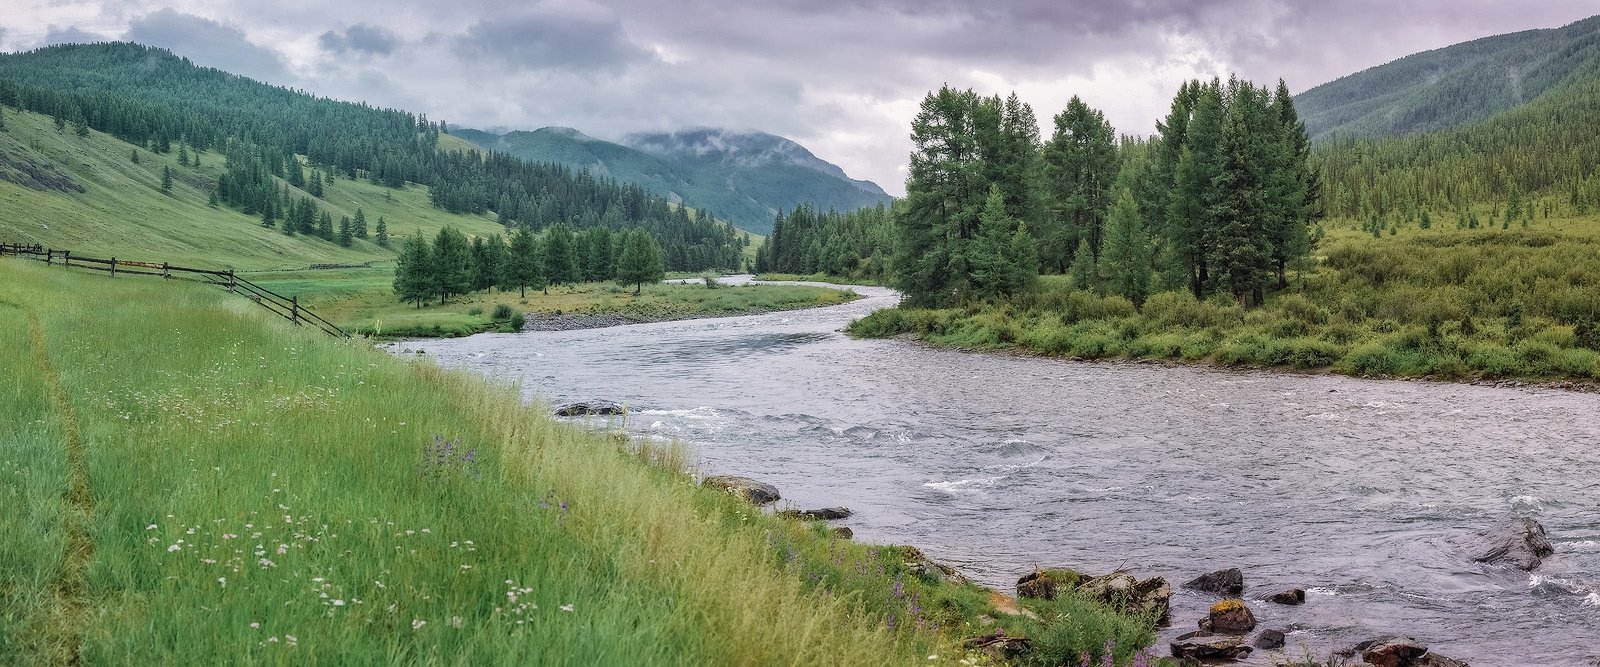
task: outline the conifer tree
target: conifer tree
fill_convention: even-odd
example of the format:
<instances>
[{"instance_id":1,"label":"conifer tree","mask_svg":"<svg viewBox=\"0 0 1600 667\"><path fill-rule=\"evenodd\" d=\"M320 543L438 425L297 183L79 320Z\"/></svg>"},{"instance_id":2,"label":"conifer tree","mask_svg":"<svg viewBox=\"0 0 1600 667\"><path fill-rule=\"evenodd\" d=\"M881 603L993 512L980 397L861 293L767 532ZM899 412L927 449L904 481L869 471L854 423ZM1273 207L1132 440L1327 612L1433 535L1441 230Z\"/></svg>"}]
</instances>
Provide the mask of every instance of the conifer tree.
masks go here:
<instances>
[{"instance_id":1,"label":"conifer tree","mask_svg":"<svg viewBox=\"0 0 1600 667\"><path fill-rule=\"evenodd\" d=\"M1044 182L1048 191L1050 229L1042 253L1058 271L1071 259L1080 240L1088 239L1090 250L1098 255L1102 239L1104 220L1109 200L1108 193L1117 175L1118 159L1115 132L1100 111L1091 108L1075 95L1069 101L1066 109L1054 118L1055 132L1043 149Z\"/></svg>"},{"instance_id":2,"label":"conifer tree","mask_svg":"<svg viewBox=\"0 0 1600 667\"><path fill-rule=\"evenodd\" d=\"M434 241L431 255L431 263L433 268L434 292L440 299L442 305L450 296L466 294L472 290L475 275L471 244L462 233L451 227L445 227L440 230Z\"/></svg>"},{"instance_id":3,"label":"conifer tree","mask_svg":"<svg viewBox=\"0 0 1600 667\"><path fill-rule=\"evenodd\" d=\"M219 204L219 200L216 189L214 188L209 191L208 200L208 206L215 209Z\"/></svg>"},{"instance_id":4,"label":"conifer tree","mask_svg":"<svg viewBox=\"0 0 1600 667\"><path fill-rule=\"evenodd\" d=\"M396 297L402 302L415 302L418 308L422 308L423 303L434 295L439 283L433 275L433 260L428 241L419 235L413 235L407 238L397 259L393 287Z\"/></svg>"},{"instance_id":5,"label":"conifer tree","mask_svg":"<svg viewBox=\"0 0 1600 667\"><path fill-rule=\"evenodd\" d=\"M313 171L307 183L307 189L308 193L317 198L323 198L325 194L323 179L321 172Z\"/></svg>"},{"instance_id":6,"label":"conifer tree","mask_svg":"<svg viewBox=\"0 0 1600 667\"><path fill-rule=\"evenodd\" d=\"M526 292L529 287L536 289L544 289L545 285L543 259L540 255L537 239L525 227L518 227L513 234L507 263L508 285L515 285L519 290L522 298L526 298Z\"/></svg>"},{"instance_id":7,"label":"conifer tree","mask_svg":"<svg viewBox=\"0 0 1600 667\"><path fill-rule=\"evenodd\" d=\"M650 235L641 229L634 228L625 238L622 251L617 260L616 280L619 285L634 284L636 288L634 294L639 296L644 282L660 282L664 277L664 266L660 247Z\"/></svg>"},{"instance_id":8,"label":"conifer tree","mask_svg":"<svg viewBox=\"0 0 1600 667\"><path fill-rule=\"evenodd\" d=\"M344 247L351 247L353 242L352 226L349 217L341 217L338 233L338 244Z\"/></svg>"},{"instance_id":9,"label":"conifer tree","mask_svg":"<svg viewBox=\"0 0 1600 667\"><path fill-rule=\"evenodd\" d=\"M138 148L136 147L131 150L130 156L130 160L132 164L140 164L140 160Z\"/></svg>"},{"instance_id":10,"label":"conifer tree","mask_svg":"<svg viewBox=\"0 0 1600 667\"><path fill-rule=\"evenodd\" d=\"M546 277L551 285L574 284L581 279L577 263L574 235L565 223L558 223L545 231L543 243Z\"/></svg>"},{"instance_id":11,"label":"conifer tree","mask_svg":"<svg viewBox=\"0 0 1600 667\"><path fill-rule=\"evenodd\" d=\"M170 166L163 165L163 169L161 183L161 192L170 194L173 183L173 174Z\"/></svg>"},{"instance_id":12,"label":"conifer tree","mask_svg":"<svg viewBox=\"0 0 1600 667\"><path fill-rule=\"evenodd\" d=\"M384 217L380 216L377 222L376 228L375 239L376 243L381 247L388 247L390 242L390 238Z\"/></svg>"},{"instance_id":13,"label":"conifer tree","mask_svg":"<svg viewBox=\"0 0 1600 667\"><path fill-rule=\"evenodd\" d=\"M335 237L333 221L330 213L325 210L315 217L317 221L316 234L325 240L333 241ZM313 215L312 210L309 204L301 210L305 211L302 215L309 217Z\"/></svg>"},{"instance_id":14,"label":"conifer tree","mask_svg":"<svg viewBox=\"0 0 1600 667\"><path fill-rule=\"evenodd\" d=\"M1089 244L1089 240L1085 238L1080 240L1078 249L1074 254L1074 258L1069 268L1068 275L1069 284L1073 289L1082 290L1100 291L1100 283L1098 263Z\"/></svg>"},{"instance_id":15,"label":"conifer tree","mask_svg":"<svg viewBox=\"0 0 1600 667\"><path fill-rule=\"evenodd\" d=\"M352 222L352 228L354 236L358 238L364 239L368 238L368 224L362 208L358 207Z\"/></svg>"},{"instance_id":16,"label":"conifer tree","mask_svg":"<svg viewBox=\"0 0 1600 667\"><path fill-rule=\"evenodd\" d=\"M478 276L477 280L479 289L487 289L491 290L495 287L505 285L502 281L505 274L509 251L503 238L498 234L493 234L483 242L483 249L481 257L482 264L478 267Z\"/></svg>"},{"instance_id":17,"label":"conifer tree","mask_svg":"<svg viewBox=\"0 0 1600 667\"><path fill-rule=\"evenodd\" d=\"M180 166L189 166L189 161L188 153L184 144L180 144L178 155L178 162Z\"/></svg>"},{"instance_id":18,"label":"conifer tree","mask_svg":"<svg viewBox=\"0 0 1600 667\"><path fill-rule=\"evenodd\" d=\"M1106 236L1100 259L1100 271L1106 278L1107 291L1127 298L1137 306L1142 305L1149 292L1151 273L1148 235L1131 191L1126 185L1120 184L1113 192L1113 202L1106 221Z\"/></svg>"}]
</instances>

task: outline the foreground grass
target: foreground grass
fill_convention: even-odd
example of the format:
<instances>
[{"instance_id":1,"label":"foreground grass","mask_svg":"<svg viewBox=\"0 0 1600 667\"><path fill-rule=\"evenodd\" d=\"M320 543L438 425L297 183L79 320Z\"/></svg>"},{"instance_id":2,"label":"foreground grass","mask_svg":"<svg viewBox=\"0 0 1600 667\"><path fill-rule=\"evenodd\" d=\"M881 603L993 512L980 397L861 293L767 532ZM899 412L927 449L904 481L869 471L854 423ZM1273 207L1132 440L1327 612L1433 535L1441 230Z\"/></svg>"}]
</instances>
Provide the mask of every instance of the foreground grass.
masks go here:
<instances>
[{"instance_id":1,"label":"foreground grass","mask_svg":"<svg viewBox=\"0 0 1600 667\"><path fill-rule=\"evenodd\" d=\"M1244 311L1225 297L1200 303L1182 292L1154 294L1140 309L1125 299L1069 290L1060 276L1044 277L1038 290L1012 302L946 310L883 310L853 324L850 331L867 337L912 332L935 344L976 349L1018 349L1050 356L1171 359L1233 365L1329 370L1352 375L1426 377L1441 379L1511 378L1592 381L1600 376L1600 220L1590 219L1490 230L1410 230L1376 239L1348 230L1336 231L1324 244L1318 266L1260 308Z\"/></svg>"},{"instance_id":2,"label":"foreground grass","mask_svg":"<svg viewBox=\"0 0 1600 667\"><path fill-rule=\"evenodd\" d=\"M643 320L738 314L831 305L857 298L853 293L817 287L776 285L726 286L709 289L703 285L664 284L648 286L636 297L632 288L608 283L593 283L549 288L548 292L529 291L525 298L517 291L478 292L453 298L445 304L431 303L421 308L394 300L392 289L393 274L390 266L373 268L314 271L282 271L251 274L247 277L279 293L299 295L302 304L352 332L389 337L432 336L459 336L506 327L506 321L493 319L496 306L504 305L513 311L546 314L619 314Z\"/></svg>"},{"instance_id":3,"label":"foreground grass","mask_svg":"<svg viewBox=\"0 0 1600 667\"><path fill-rule=\"evenodd\" d=\"M765 516L725 495L697 488L679 450L565 427L522 405L514 389L293 329L227 293L154 280L112 279L8 259L0 289L1 422L0 491L12 510L0 514L0 664L252 664L936 664L961 658L953 639L979 632L978 614L994 614L980 589L931 582L910 573L901 550L834 541L821 528ZM1004 621L1012 631L1085 637L1058 652L1095 653L1111 637L1123 659L1152 638L1145 624L1076 600L1037 607L1049 624L1018 618ZM91 510L80 530L92 545L83 568L72 567L71 469L64 419L77 427Z\"/></svg>"}]
</instances>

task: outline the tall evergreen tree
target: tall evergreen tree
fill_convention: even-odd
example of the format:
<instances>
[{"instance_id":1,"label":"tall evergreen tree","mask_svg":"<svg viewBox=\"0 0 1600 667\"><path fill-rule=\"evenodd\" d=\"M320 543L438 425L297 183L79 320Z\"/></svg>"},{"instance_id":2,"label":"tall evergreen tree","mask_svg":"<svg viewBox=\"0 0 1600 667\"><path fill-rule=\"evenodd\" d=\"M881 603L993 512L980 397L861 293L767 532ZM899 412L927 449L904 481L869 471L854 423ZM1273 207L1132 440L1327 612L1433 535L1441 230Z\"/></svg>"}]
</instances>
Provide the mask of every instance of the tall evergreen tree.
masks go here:
<instances>
[{"instance_id":1,"label":"tall evergreen tree","mask_svg":"<svg viewBox=\"0 0 1600 667\"><path fill-rule=\"evenodd\" d=\"M510 281L506 284L516 286L519 290L522 298L526 298L527 288L545 289L544 266L537 240L534 235L525 228L519 226L513 234L507 264Z\"/></svg>"},{"instance_id":2,"label":"tall evergreen tree","mask_svg":"<svg viewBox=\"0 0 1600 667\"><path fill-rule=\"evenodd\" d=\"M302 207L303 215L308 217L315 215L317 221L316 234L325 240L333 241L335 237L334 226L330 212L322 211L319 215L312 213L314 208L309 202L305 202L305 206Z\"/></svg>"},{"instance_id":3,"label":"tall evergreen tree","mask_svg":"<svg viewBox=\"0 0 1600 667\"><path fill-rule=\"evenodd\" d=\"M491 289L497 286L504 287L503 279L505 275L509 254L509 250L503 238L498 234L494 234L484 241L481 259L482 263L478 268L478 289Z\"/></svg>"},{"instance_id":4,"label":"tall evergreen tree","mask_svg":"<svg viewBox=\"0 0 1600 667\"><path fill-rule=\"evenodd\" d=\"M463 233L451 227L443 227L435 238L430 258L433 269L432 275L434 280L433 294L439 296L441 304L447 301L450 296L466 294L472 290L475 273L471 245Z\"/></svg>"},{"instance_id":5,"label":"tall evergreen tree","mask_svg":"<svg viewBox=\"0 0 1600 667\"><path fill-rule=\"evenodd\" d=\"M338 236L339 245L346 247L352 246L353 240L352 226L349 217L342 217L339 225Z\"/></svg>"},{"instance_id":6,"label":"tall evergreen tree","mask_svg":"<svg viewBox=\"0 0 1600 667\"><path fill-rule=\"evenodd\" d=\"M161 192L170 194L173 183L173 173L171 167L164 164L161 181Z\"/></svg>"},{"instance_id":7,"label":"tall evergreen tree","mask_svg":"<svg viewBox=\"0 0 1600 667\"><path fill-rule=\"evenodd\" d=\"M1118 158L1115 132L1103 115L1074 95L1064 111L1054 117L1054 133L1042 150L1043 174L1049 212L1041 255L1046 259L1046 269L1063 270L1073 260L1076 248L1083 239L1089 241L1088 247L1098 256L1102 241L1104 220L1109 201L1109 190L1118 173Z\"/></svg>"},{"instance_id":8,"label":"tall evergreen tree","mask_svg":"<svg viewBox=\"0 0 1600 667\"><path fill-rule=\"evenodd\" d=\"M574 284L581 280L577 261L574 235L569 227L564 223L558 223L546 230L542 244L545 262L545 276L551 285Z\"/></svg>"},{"instance_id":9,"label":"tall evergreen tree","mask_svg":"<svg viewBox=\"0 0 1600 667\"><path fill-rule=\"evenodd\" d=\"M627 233L621 253L617 261L617 283L623 285L632 284L636 286L635 295L641 294L643 282L659 283L664 277L664 266L660 247L650 235L641 229L635 229Z\"/></svg>"},{"instance_id":10,"label":"tall evergreen tree","mask_svg":"<svg viewBox=\"0 0 1600 667\"><path fill-rule=\"evenodd\" d=\"M368 238L368 224L362 208L358 207L352 222L352 230L355 237L363 239Z\"/></svg>"},{"instance_id":11,"label":"tall evergreen tree","mask_svg":"<svg viewBox=\"0 0 1600 667\"><path fill-rule=\"evenodd\" d=\"M985 195L974 126L980 98L970 90L958 91L946 86L926 96L912 125L913 148L904 206L897 210L898 245L895 260L894 284L904 293L908 304L939 306L953 302L969 291L966 246L977 232L979 214Z\"/></svg>"},{"instance_id":12,"label":"tall evergreen tree","mask_svg":"<svg viewBox=\"0 0 1600 667\"><path fill-rule=\"evenodd\" d=\"M432 253L427 240L419 235L413 235L407 238L397 259L393 287L396 297L402 302L415 302L419 308L434 295L439 283L433 274L434 268Z\"/></svg>"},{"instance_id":13,"label":"tall evergreen tree","mask_svg":"<svg viewBox=\"0 0 1600 667\"><path fill-rule=\"evenodd\" d=\"M1119 182L1112 192L1113 202L1107 217L1105 239L1100 258L1100 269L1106 280L1107 291L1127 298L1136 305L1142 305L1149 293L1151 278L1150 240L1131 190L1126 184Z\"/></svg>"},{"instance_id":14,"label":"tall evergreen tree","mask_svg":"<svg viewBox=\"0 0 1600 667\"><path fill-rule=\"evenodd\" d=\"M376 243L381 247L388 247L390 242L390 238L384 216L380 216L377 222L376 228L375 239Z\"/></svg>"}]
</instances>

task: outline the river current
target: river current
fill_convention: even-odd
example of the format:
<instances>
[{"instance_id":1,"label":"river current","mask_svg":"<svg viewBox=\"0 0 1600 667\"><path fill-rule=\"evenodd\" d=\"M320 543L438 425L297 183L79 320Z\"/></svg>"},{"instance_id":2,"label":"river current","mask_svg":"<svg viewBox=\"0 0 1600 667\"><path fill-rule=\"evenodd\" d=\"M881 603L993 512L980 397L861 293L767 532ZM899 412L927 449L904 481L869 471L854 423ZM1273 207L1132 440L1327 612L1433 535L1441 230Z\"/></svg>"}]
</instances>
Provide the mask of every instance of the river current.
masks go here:
<instances>
[{"instance_id":1,"label":"river current","mask_svg":"<svg viewBox=\"0 0 1600 667\"><path fill-rule=\"evenodd\" d=\"M1328 651L1385 633L1424 639L1438 653L1484 665L1587 665L1600 656L1600 396L1570 392L1121 363L1086 363L936 349L903 340L855 340L839 332L849 321L898 301L890 289L855 287L865 298L845 305L811 310L560 332L479 335L461 339L404 342L396 347L425 350L437 363L519 383L526 398L551 405L596 397L630 405L627 430L689 444L704 474L744 474L779 486L785 507L848 506L857 541L911 544L984 584L1008 592L1034 566L1071 566L1094 574L1124 568L1141 577L1163 575L1174 584L1172 636L1192 628L1215 597L1183 590L1177 584L1209 571L1236 566L1245 572L1247 599L1299 586L1310 593L1301 607L1252 602L1260 626L1288 632L1287 652L1257 652L1250 665ZM1470 561L1472 537L1515 515L1542 521L1558 553L1532 574Z\"/></svg>"}]
</instances>

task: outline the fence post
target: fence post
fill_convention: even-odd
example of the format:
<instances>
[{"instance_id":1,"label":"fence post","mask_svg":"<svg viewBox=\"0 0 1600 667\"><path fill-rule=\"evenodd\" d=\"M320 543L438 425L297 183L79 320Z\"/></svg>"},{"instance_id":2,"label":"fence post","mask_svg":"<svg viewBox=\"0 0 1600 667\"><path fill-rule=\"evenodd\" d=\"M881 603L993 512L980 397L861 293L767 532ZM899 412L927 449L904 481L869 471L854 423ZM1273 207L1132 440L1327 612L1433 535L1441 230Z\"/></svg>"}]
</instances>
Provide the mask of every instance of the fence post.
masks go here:
<instances>
[{"instance_id":1,"label":"fence post","mask_svg":"<svg viewBox=\"0 0 1600 667\"><path fill-rule=\"evenodd\" d=\"M70 250L66 250L64 253L64 258L63 267L70 267Z\"/></svg>"},{"instance_id":2,"label":"fence post","mask_svg":"<svg viewBox=\"0 0 1600 667\"><path fill-rule=\"evenodd\" d=\"M163 262L162 267L162 277L165 279L171 279L169 264L168 262Z\"/></svg>"},{"instance_id":3,"label":"fence post","mask_svg":"<svg viewBox=\"0 0 1600 667\"><path fill-rule=\"evenodd\" d=\"M53 253L55 252L51 249L47 251L47 266L48 266L53 264Z\"/></svg>"},{"instance_id":4,"label":"fence post","mask_svg":"<svg viewBox=\"0 0 1600 667\"><path fill-rule=\"evenodd\" d=\"M234 291L236 284L234 270L230 269L227 274L227 284L226 286L229 291Z\"/></svg>"},{"instance_id":5,"label":"fence post","mask_svg":"<svg viewBox=\"0 0 1600 667\"><path fill-rule=\"evenodd\" d=\"M116 271L117 261L115 257L110 258L110 276L114 278L116 275Z\"/></svg>"},{"instance_id":6,"label":"fence post","mask_svg":"<svg viewBox=\"0 0 1600 667\"><path fill-rule=\"evenodd\" d=\"M294 324L298 326L300 322L298 311L298 295L291 297L292 307L292 317L291 319Z\"/></svg>"}]
</instances>

